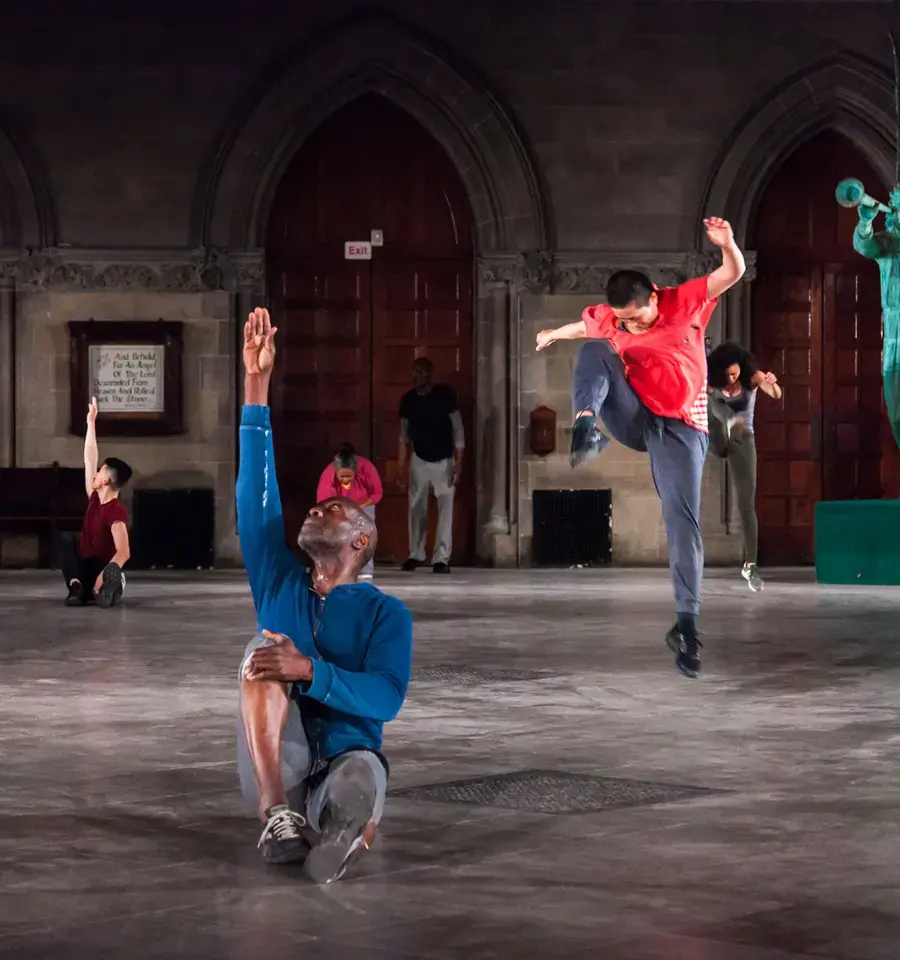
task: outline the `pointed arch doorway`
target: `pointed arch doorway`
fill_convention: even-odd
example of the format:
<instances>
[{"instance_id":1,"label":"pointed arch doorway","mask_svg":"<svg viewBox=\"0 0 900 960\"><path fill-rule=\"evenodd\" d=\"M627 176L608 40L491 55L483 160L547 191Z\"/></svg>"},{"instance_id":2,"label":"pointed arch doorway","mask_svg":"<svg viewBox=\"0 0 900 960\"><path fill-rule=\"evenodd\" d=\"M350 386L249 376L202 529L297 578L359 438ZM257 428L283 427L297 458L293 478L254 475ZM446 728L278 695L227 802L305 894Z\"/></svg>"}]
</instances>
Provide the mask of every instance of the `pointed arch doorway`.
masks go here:
<instances>
[{"instance_id":1,"label":"pointed arch doorway","mask_svg":"<svg viewBox=\"0 0 900 960\"><path fill-rule=\"evenodd\" d=\"M475 547L474 380L473 293L474 263L473 225L468 201L457 171L438 143L408 114L380 95L366 94L334 114L313 133L286 170L272 204L266 243L267 284L279 332L279 353L272 400L278 474L289 540L295 538L306 510L315 500L316 481L341 442L349 442L375 463L386 491L377 511L379 559L400 562L408 552L406 495L397 487L398 409L401 396L411 385L411 366L415 356L427 356L434 362L436 378L453 386L458 394L467 436L467 460L454 511L454 561L472 562ZM382 231L384 246L373 248L372 260L345 260L344 243L370 239L373 230Z\"/></svg>"},{"instance_id":2,"label":"pointed arch doorway","mask_svg":"<svg viewBox=\"0 0 900 960\"><path fill-rule=\"evenodd\" d=\"M880 177L848 139L830 131L810 139L789 156L766 188L758 207L750 240L758 252L752 300L752 348L763 368L775 371L784 389L784 399L777 403L762 396L755 409L758 462L757 510L760 523L760 562L771 564L810 564L814 555L814 506L818 500L877 499L890 494L896 453L884 412L881 367L881 311L878 267L853 251L852 236L857 220L855 211L840 208L833 197L836 184L845 177L858 177L875 196L887 196Z\"/></svg>"}]
</instances>

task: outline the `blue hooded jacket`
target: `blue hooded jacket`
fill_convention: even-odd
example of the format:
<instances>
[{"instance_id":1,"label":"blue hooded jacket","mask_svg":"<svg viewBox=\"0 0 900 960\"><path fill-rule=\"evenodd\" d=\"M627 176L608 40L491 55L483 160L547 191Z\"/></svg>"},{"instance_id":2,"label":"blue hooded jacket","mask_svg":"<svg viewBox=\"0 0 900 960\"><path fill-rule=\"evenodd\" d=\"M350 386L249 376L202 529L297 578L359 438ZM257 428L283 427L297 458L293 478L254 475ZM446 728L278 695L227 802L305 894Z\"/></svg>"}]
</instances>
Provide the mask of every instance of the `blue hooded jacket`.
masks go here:
<instances>
[{"instance_id":1,"label":"blue hooded jacket","mask_svg":"<svg viewBox=\"0 0 900 960\"><path fill-rule=\"evenodd\" d=\"M313 660L313 678L309 684L295 684L295 696L301 710L314 764L356 747L380 752L384 722L394 719L403 704L410 679L412 650L412 619L406 605L367 583L341 584L324 597L315 592L309 574L286 545L283 515L276 475L269 407L244 405L240 430L240 461L237 488L238 533L260 628L288 636L299 650Z\"/></svg>"}]
</instances>

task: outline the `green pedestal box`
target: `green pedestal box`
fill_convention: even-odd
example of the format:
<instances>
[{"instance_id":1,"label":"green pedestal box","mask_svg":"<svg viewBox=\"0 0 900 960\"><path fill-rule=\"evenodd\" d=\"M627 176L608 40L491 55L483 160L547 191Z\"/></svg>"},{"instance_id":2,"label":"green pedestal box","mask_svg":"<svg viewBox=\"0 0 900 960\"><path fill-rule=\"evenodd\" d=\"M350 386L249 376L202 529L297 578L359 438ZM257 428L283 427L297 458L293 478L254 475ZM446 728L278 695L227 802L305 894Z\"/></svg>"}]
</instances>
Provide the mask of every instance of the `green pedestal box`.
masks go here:
<instances>
[{"instance_id":1,"label":"green pedestal box","mask_svg":"<svg viewBox=\"0 0 900 960\"><path fill-rule=\"evenodd\" d=\"M817 582L831 584L900 585L900 500L860 500L856 501L827 501L817 503L815 509L815 561Z\"/></svg>"}]
</instances>

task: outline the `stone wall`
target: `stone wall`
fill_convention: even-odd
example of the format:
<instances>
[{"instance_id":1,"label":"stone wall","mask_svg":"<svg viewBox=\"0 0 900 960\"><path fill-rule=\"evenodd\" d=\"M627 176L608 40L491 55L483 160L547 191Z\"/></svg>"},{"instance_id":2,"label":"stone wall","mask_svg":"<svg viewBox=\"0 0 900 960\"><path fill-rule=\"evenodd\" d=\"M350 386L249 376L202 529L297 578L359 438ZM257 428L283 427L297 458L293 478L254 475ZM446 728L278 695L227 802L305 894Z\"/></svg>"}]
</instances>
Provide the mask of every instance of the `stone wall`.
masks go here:
<instances>
[{"instance_id":1,"label":"stone wall","mask_svg":"<svg viewBox=\"0 0 900 960\"><path fill-rule=\"evenodd\" d=\"M215 490L215 552L218 565L241 563L234 532L235 436L234 376L235 338L229 316L229 295L225 293L164 293L142 292L26 293L20 296L17 311L17 458L19 467L45 466L57 461L66 466L82 465L83 438L69 433L70 411L69 372L70 348L67 324L69 320L167 320L184 322L184 416L186 432L183 436L160 438L100 438L100 456L120 456L134 468L134 476L122 499L129 508L134 491L143 487L161 488L210 487ZM28 558L19 545L19 560Z\"/></svg>"},{"instance_id":2,"label":"stone wall","mask_svg":"<svg viewBox=\"0 0 900 960\"><path fill-rule=\"evenodd\" d=\"M663 562L665 545L646 459L615 446L595 465L571 474L566 464L571 344L534 356L533 335L544 324L575 318L585 303L598 301L605 266L623 266L649 249L673 259L701 245L699 226L704 211L733 217L745 235L765 180L799 140L828 126L853 138L878 170L890 177L893 125L884 3L588 2L525 5L514 0L465 0L441 6L410 0L382 0L377 15L353 0L328 5L236 0L227 6L160 0L148 8L121 9L117 19L71 6L46 17L37 2L17 12L16 42L0 62L0 260L46 249L78 262L99 247L139 265L165 248L181 262L219 246L233 259L259 257L264 201L300 131L310 129L346 95L378 89L404 106L432 103L417 114L448 150L470 192L479 232L479 258L508 265L532 246L579 267L558 272L553 282L534 284L500 271L477 295L479 514L485 555L505 564L529 557L532 490L543 487L603 485L613 489L615 562ZM18 464L81 463L80 440L68 434L68 348L67 319L182 319L186 324L185 437L104 442L136 466L135 485L207 482L217 491L217 562L238 560L233 527L235 360L236 321L257 297L237 301L241 283L203 281L216 292L162 292L103 275L64 291L44 279L5 276L0 268L0 453L6 463L14 430ZM736 560L739 539L726 531L722 465L709 462L702 517L709 562ZM558 454L544 460L528 455L524 433L530 411L542 402L559 412ZM711 333L749 338L749 295L738 293L717 313ZM11 425L9 338L10 316L16 325L17 422ZM504 249L489 249L491 236L508 238Z\"/></svg>"}]
</instances>

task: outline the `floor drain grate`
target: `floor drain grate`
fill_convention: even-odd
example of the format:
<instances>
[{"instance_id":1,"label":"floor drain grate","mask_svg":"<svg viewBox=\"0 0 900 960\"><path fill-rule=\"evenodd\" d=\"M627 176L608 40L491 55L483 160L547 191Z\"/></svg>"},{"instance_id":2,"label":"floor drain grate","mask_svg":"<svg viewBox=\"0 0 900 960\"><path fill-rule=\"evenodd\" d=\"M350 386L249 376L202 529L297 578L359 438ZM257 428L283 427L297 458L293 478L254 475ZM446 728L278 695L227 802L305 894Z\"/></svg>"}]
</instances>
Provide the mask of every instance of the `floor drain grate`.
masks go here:
<instances>
[{"instance_id":1,"label":"floor drain grate","mask_svg":"<svg viewBox=\"0 0 900 960\"><path fill-rule=\"evenodd\" d=\"M588 776L551 771L530 770L463 780L402 788L392 792L392 796L427 801L491 806L543 813L580 813L691 800L712 795L720 791L685 785Z\"/></svg>"},{"instance_id":2,"label":"floor drain grate","mask_svg":"<svg viewBox=\"0 0 900 960\"><path fill-rule=\"evenodd\" d=\"M417 669L413 674L413 681L432 682L439 682L464 685L509 682L525 682L545 679L551 675L544 671L484 668L463 666L435 666Z\"/></svg>"}]
</instances>

